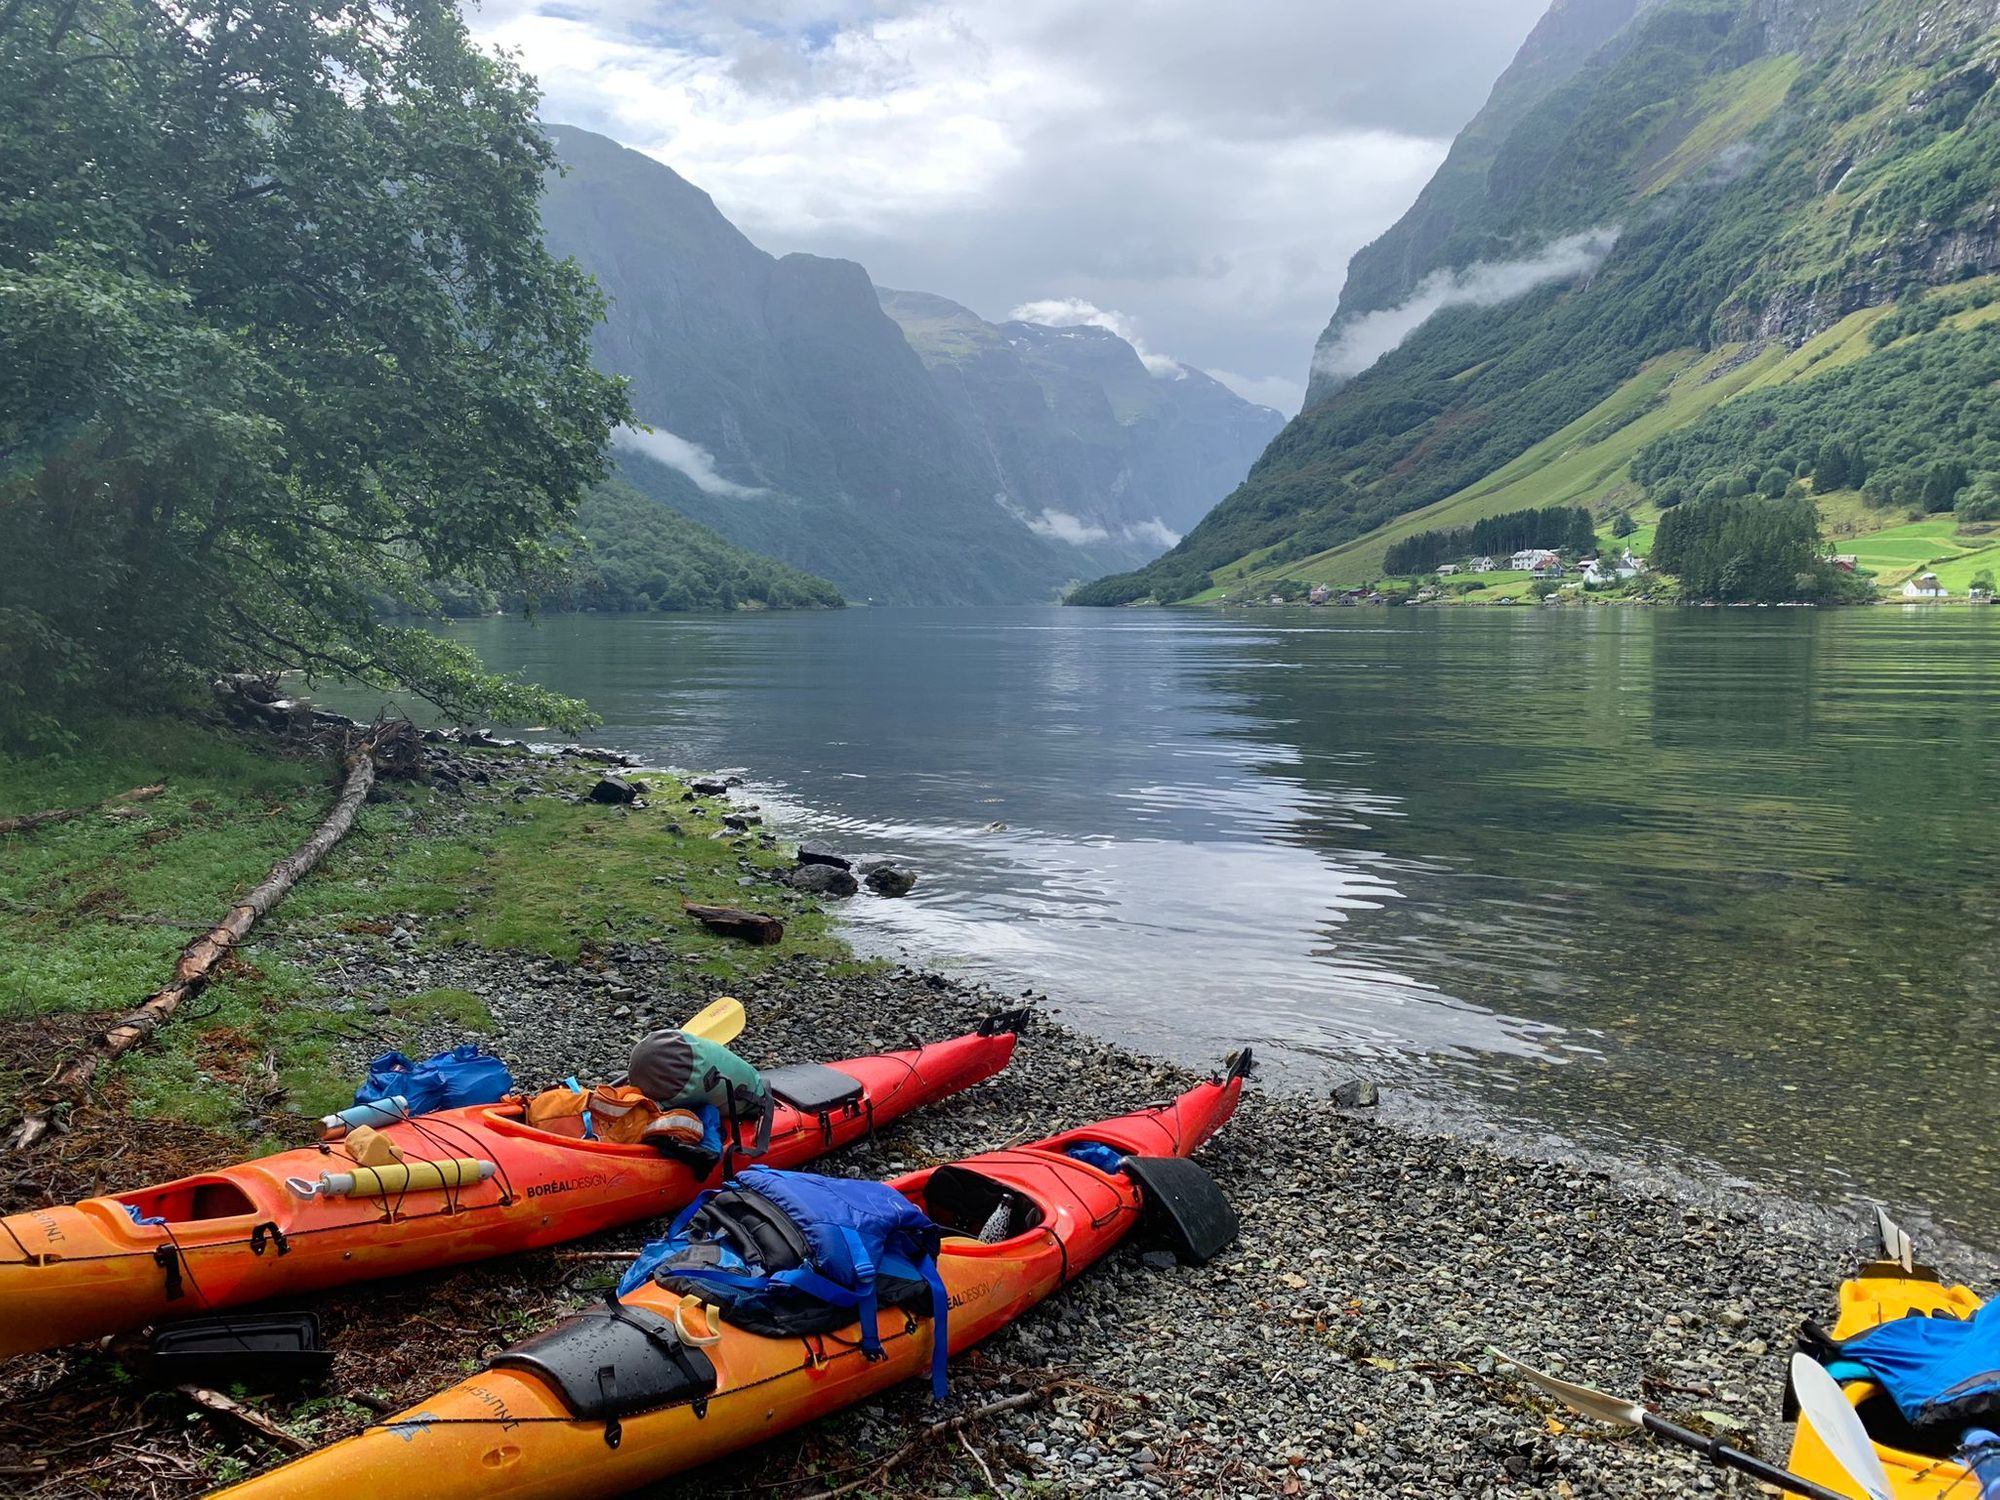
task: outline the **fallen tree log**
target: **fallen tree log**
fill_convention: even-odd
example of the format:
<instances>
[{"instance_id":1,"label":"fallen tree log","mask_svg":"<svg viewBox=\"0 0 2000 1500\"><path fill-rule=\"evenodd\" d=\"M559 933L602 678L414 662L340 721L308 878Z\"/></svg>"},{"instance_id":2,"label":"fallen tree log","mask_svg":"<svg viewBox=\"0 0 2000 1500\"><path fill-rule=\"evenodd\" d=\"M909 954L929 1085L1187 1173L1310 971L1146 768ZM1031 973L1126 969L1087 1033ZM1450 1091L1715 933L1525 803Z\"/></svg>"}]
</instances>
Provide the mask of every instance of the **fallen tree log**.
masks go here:
<instances>
[{"instance_id":1,"label":"fallen tree log","mask_svg":"<svg viewBox=\"0 0 2000 1500\"><path fill-rule=\"evenodd\" d=\"M711 930L723 935L741 938L758 945L772 945L783 941L784 923L776 917L731 907L683 903L684 910Z\"/></svg>"},{"instance_id":2,"label":"fallen tree log","mask_svg":"<svg viewBox=\"0 0 2000 1500\"><path fill-rule=\"evenodd\" d=\"M158 796L165 790L165 782L133 789L89 806L51 809L18 815L0 817L0 836L85 817L91 813L145 801Z\"/></svg>"},{"instance_id":3,"label":"fallen tree log","mask_svg":"<svg viewBox=\"0 0 2000 1500\"><path fill-rule=\"evenodd\" d=\"M172 979L135 1010L96 1038L92 1046L66 1063L54 1076L37 1108L27 1112L11 1143L16 1151L31 1148L51 1132L61 1106L78 1103L100 1068L153 1035L183 1001L200 992L235 946L346 834L376 777L375 752L381 731L362 741L348 756L345 781L334 806L310 837L274 866L267 877L213 927L183 948Z\"/></svg>"}]
</instances>

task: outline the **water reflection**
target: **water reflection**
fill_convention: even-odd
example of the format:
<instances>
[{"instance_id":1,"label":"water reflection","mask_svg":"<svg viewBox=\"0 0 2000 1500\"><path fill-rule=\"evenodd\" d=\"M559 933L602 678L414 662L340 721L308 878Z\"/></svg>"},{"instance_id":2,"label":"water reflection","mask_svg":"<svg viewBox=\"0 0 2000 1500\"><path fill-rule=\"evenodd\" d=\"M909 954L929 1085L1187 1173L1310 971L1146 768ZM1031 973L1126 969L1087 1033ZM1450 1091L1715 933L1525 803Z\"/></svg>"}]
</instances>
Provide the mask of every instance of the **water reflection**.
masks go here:
<instances>
[{"instance_id":1,"label":"water reflection","mask_svg":"<svg viewBox=\"0 0 2000 1500\"><path fill-rule=\"evenodd\" d=\"M863 946L944 955L999 982L1045 987L1091 1028L1198 1059L1247 1038L1299 1076L1343 1075L1360 1065L1585 1138L1662 1140L1752 1175L1927 1204L1977 1239L2000 1201L1990 1034L2000 990L2000 903L1990 880L2000 774L2000 611L1296 611L1242 617L1018 610L660 621L591 618L467 627L487 659L592 699L611 742L684 766L748 763L766 803L842 846L912 859L925 879L909 901L852 904Z\"/></svg>"}]
</instances>

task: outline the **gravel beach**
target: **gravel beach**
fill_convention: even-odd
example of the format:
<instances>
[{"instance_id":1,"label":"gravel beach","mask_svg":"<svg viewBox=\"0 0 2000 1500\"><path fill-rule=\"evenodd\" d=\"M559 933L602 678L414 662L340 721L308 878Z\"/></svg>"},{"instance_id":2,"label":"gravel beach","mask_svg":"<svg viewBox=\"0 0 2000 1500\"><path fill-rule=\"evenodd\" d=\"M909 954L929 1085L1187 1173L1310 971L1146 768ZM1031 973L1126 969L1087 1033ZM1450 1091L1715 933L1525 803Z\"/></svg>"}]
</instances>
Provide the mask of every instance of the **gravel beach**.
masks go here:
<instances>
[{"instance_id":1,"label":"gravel beach","mask_svg":"<svg viewBox=\"0 0 2000 1500\"><path fill-rule=\"evenodd\" d=\"M1390 1125L1324 1097L1252 1089L1229 1129L1200 1156L1242 1216L1241 1240L1213 1264L1191 1270L1135 1242L954 1366L953 1394L940 1410L920 1383L649 1493L665 1496L863 1494L1660 1496L1754 1488L1682 1452L1576 1421L1492 1370L1489 1345L1625 1396L1644 1396L1677 1419L1781 1459L1789 1436L1778 1419L1783 1362L1802 1318L1829 1315L1834 1287L1868 1249L1872 1226L1763 1201L1702 1200L1579 1165ZM751 1020L738 1048L757 1064L861 1053L959 1033L998 1009L1039 1009L1009 1072L961 1097L884 1129L875 1145L830 1158L822 1171L883 1176L1129 1109L1187 1086L1187 1071L1091 1040L1051 1015L1062 996L1002 995L909 967L860 974L802 958L735 989ZM359 1021L385 999L445 986L478 994L497 1023L489 1042L524 1083L617 1075L634 1036L698 1010L715 992L664 940L610 947L581 965L426 942L416 920L398 933L292 935L276 953L337 983ZM644 1225L571 1247L314 1300L339 1351L333 1399L273 1411L319 1440L339 1435L459 1377L480 1358L597 1295L617 1265L575 1254L626 1250L646 1238ZM65 1411L77 1383L60 1353L8 1374L13 1414L0 1442L19 1452L22 1428ZM1037 1404L981 1416L885 1465L925 1425L1045 1386ZM48 1476L37 1495L109 1493ZM428 1040L444 1046L464 1036L443 1023ZM533 767L493 778L503 796ZM1946 1273L1974 1277L1987 1268L1946 1262ZM249 1445L243 1461L262 1466L269 1451ZM665 806L623 815L670 817Z\"/></svg>"}]
</instances>

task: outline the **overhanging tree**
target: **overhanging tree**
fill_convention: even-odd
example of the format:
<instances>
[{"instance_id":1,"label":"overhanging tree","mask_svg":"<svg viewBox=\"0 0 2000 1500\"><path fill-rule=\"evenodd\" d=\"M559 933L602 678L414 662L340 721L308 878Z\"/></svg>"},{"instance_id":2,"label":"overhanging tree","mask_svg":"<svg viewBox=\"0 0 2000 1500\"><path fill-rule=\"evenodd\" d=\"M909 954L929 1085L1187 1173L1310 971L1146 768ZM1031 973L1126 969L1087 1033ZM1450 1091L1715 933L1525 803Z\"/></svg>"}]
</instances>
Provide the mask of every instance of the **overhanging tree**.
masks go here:
<instances>
[{"instance_id":1,"label":"overhanging tree","mask_svg":"<svg viewBox=\"0 0 2000 1500\"><path fill-rule=\"evenodd\" d=\"M220 667L333 672L412 689L454 712L583 721L583 706L485 673L469 653L420 630L381 624L374 608L384 596L422 605L435 578L514 587L541 574L583 490L604 474L606 433L628 414L622 387L591 370L587 337L603 303L585 273L542 248L537 201L553 152L535 124L536 89L511 61L476 50L450 0L0 0L0 668L0 719L41 724L66 692L138 689Z\"/></svg>"}]
</instances>

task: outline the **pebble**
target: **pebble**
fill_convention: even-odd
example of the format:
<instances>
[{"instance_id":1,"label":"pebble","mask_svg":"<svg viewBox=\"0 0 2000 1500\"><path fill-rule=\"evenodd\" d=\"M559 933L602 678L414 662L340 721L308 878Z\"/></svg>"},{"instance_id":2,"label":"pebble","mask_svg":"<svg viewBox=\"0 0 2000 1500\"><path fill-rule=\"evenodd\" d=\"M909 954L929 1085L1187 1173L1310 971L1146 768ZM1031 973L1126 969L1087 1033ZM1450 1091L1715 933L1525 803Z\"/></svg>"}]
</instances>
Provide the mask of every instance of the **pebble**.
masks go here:
<instances>
[{"instance_id":1,"label":"pebble","mask_svg":"<svg viewBox=\"0 0 2000 1500\"><path fill-rule=\"evenodd\" d=\"M1346 1496L1463 1495L1485 1500L1606 1500L1716 1492L1749 1499L1756 1489L1665 1443L1622 1441L1531 1394L1494 1367L1491 1346L1631 1399L1652 1388L1665 1416L1719 1413L1739 1443L1782 1457L1790 1434L1779 1418L1784 1349L1803 1318L1829 1319L1834 1289L1871 1245L1872 1221L1748 1195L1703 1197L1595 1170L1583 1159L1458 1138L1363 1113L1373 1096L1335 1099L1252 1084L1234 1120L1199 1156L1231 1198L1243 1225L1239 1242L1209 1265L1191 1268L1138 1237L954 1364L953 1393L940 1413L919 1381L764 1445L754 1462L775 1498L820 1488L808 1457L889 1451L918 1429L1046 1376L1052 1362L1080 1384L1039 1406L984 1418L964 1430L1007 1495ZM549 958L426 943L416 921L414 947L393 949L365 936L292 930L271 945L302 968L343 974L346 990L398 994L451 986L483 995L496 1021L490 1044L526 1086L621 1075L636 1015L667 1025L725 992L666 939L607 945L594 962L617 976L615 996L587 970ZM1189 1086L1194 1072L1094 1040L1051 1019L1043 1002L1006 1073L954 1100L881 1129L874 1144L828 1157L817 1170L875 1177L1085 1123ZM987 1014L1029 1002L915 966L863 972L796 956L727 986L750 1016L737 1050L757 1065L862 1054L968 1030ZM886 1496L989 1492L976 1463L949 1439L866 1492ZM742 1481L742 1458L650 1491L661 1500L695 1500ZM474 1271L504 1288L530 1276L561 1287L564 1265L523 1256ZM1943 1258L1947 1275L1990 1279L1995 1268L1954 1247ZM631 1226L581 1243L587 1249L635 1249L651 1226ZM442 1020L404 1050L438 1049L466 1038ZM380 1039L356 1035L340 1044L356 1076ZM515 1336L496 1297L494 1345Z\"/></svg>"}]
</instances>

